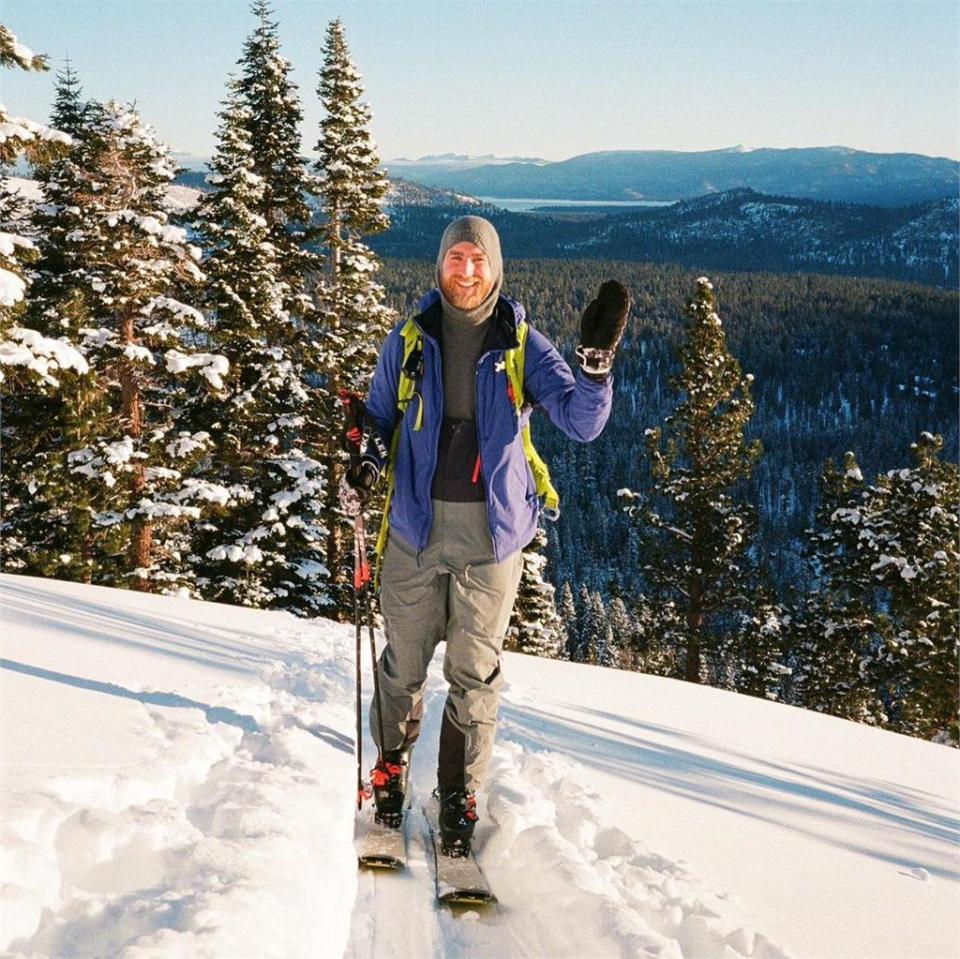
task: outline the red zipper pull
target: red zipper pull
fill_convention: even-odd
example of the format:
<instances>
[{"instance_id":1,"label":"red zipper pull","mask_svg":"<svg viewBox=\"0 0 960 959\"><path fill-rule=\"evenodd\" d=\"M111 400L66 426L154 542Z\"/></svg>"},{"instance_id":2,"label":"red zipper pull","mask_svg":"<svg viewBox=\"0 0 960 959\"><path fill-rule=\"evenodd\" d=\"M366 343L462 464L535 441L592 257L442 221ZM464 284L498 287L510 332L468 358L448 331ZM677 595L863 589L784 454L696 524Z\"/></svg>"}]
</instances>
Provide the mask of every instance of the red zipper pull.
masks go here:
<instances>
[{"instance_id":1,"label":"red zipper pull","mask_svg":"<svg viewBox=\"0 0 960 959\"><path fill-rule=\"evenodd\" d=\"M478 452L478 454L472 476L472 481L475 485L477 483L480 475L481 463L480 456Z\"/></svg>"}]
</instances>

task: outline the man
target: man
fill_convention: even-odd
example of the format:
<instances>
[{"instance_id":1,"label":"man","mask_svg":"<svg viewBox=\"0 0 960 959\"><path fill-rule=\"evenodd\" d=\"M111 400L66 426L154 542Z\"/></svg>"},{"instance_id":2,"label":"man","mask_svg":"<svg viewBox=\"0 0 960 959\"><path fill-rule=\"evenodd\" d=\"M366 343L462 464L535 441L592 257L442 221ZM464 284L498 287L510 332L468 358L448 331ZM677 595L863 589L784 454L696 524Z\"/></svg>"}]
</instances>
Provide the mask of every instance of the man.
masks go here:
<instances>
[{"instance_id":1,"label":"man","mask_svg":"<svg viewBox=\"0 0 960 959\"><path fill-rule=\"evenodd\" d=\"M387 642L379 662L384 742L378 742L379 760L372 776L379 819L399 826L409 752L419 733L427 668L438 642L445 641L444 675L450 686L442 720L438 765L441 840L445 853L461 856L467 852L477 819L475 798L491 754L502 682L500 654L523 567L522 550L536 534L539 510L537 492L519 434L520 421L505 371L505 351L518 346L518 325L524 318L524 308L501 293L503 269L499 238L491 222L470 215L451 222L441 238L437 262L437 287L424 297L414 321L422 349L405 367L403 322L384 341L365 408L385 447L394 441L388 539L382 562L380 597ZM555 425L576 440L587 442L599 435L609 415L612 395L610 364L626 323L630 300L622 284L608 280L581 320L580 369L576 378L549 340L530 326L524 347L523 402L543 409ZM360 464L348 471L340 490L343 509L354 516L385 465L372 446ZM413 394L400 415L398 394L402 367L414 379ZM378 739L374 702L370 725Z\"/></svg>"}]
</instances>

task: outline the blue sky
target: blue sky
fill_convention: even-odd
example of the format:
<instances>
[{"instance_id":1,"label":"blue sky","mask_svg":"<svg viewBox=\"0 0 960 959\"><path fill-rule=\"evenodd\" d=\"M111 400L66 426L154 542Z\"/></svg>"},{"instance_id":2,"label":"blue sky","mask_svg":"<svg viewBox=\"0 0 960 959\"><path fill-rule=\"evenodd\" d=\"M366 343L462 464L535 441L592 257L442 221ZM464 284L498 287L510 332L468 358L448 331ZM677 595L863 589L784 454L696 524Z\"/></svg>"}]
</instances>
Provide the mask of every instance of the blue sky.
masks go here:
<instances>
[{"instance_id":1,"label":"blue sky","mask_svg":"<svg viewBox=\"0 0 960 959\"><path fill-rule=\"evenodd\" d=\"M316 139L320 113L315 90L326 23L340 15L374 115L372 127L384 159L442 152L489 153L561 159L590 151L624 149L708 150L740 144L777 147L839 145L880 152L912 152L960 158L957 98L960 75L960 16L957 3L938 0L548 0L473 0L465 3L362 0L274 0L283 53L292 63L305 107L304 140L308 152ZM136 102L143 115L175 150L209 156L225 82L254 23L245 0L4 0L0 18L31 50L48 54L55 70L68 54L89 97ZM2 101L12 113L42 120L49 115L54 75L7 71L2 76Z\"/></svg>"}]
</instances>

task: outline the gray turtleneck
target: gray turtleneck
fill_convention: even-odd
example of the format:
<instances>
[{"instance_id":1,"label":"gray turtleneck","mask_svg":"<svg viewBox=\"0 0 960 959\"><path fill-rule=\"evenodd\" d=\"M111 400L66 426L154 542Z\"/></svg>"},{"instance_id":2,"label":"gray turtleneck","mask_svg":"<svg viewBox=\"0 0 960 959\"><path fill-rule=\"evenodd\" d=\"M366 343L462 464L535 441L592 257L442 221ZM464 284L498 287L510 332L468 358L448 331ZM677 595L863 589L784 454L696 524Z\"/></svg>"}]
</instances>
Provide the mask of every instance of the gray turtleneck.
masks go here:
<instances>
[{"instance_id":1,"label":"gray turtleneck","mask_svg":"<svg viewBox=\"0 0 960 959\"><path fill-rule=\"evenodd\" d=\"M484 339L491 321L491 316L475 322L465 322L451 317L445 309L442 320L442 361L444 396L444 416L456 419L475 420L476 391L475 387L476 369Z\"/></svg>"}]
</instances>

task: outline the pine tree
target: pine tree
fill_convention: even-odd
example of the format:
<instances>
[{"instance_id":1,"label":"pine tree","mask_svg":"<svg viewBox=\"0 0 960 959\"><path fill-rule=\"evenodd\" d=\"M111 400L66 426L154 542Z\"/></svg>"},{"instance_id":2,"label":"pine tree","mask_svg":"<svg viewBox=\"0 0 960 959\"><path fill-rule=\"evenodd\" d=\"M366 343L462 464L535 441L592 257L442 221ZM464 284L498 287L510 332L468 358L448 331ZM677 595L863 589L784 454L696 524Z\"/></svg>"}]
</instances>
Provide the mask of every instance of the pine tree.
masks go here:
<instances>
[{"instance_id":1,"label":"pine tree","mask_svg":"<svg viewBox=\"0 0 960 959\"><path fill-rule=\"evenodd\" d=\"M562 591L559 611L561 651L564 658L573 661L579 644L578 616L569 580L565 580Z\"/></svg>"},{"instance_id":2,"label":"pine tree","mask_svg":"<svg viewBox=\"0 0 960 959\"><path fill-rule=\"evenodd\" d=\"M561 646L561 626L555 603L555 587L545 580L544 571L546 560L541 551L546 542L546 534L541 528L523 553L524 565L517 596L511 616L505 648L548 658L558 658Z\"/></svg>"},{"instance_id":3,"label":"pine tree","mask_svg":"<svg viewBox=\"0 0 960 959\"><path fill-rule=\"evenodd\" d=\"M856 691L855 704L863 706L850 717L877 722L908 734L957 743L956 668L958 649L958 614L956 602L960 493L960 468L939 460L942 438L925 432L912 447L914 467L888 471L871 486L865 486L851 453L842 479L828 462L824 485L824 505L818 515L815 558L824 579L813 612L803 625L814 636L808 656L811 662L807 686L821 693L816 675L837 673L836 661L847 668L841 692ZM852 712L846 698L821 694L823 708L846 716Z\"/></svg>"},{"instance_id":4,"label":"pine tree","mask_svg":"<svg viewBox=\"0 0 960 959\"><path fill-rule=\"evenodd\" d=\"M36 258L35 243L21 231L24 208L13 192L5 187L0 194L0 380L11 393L22 387L38 385L54 390L60 387L61 373L82 373L87 365L74 344L63 336L49 337L32 328L20 325L29 279L26 273L27 265ZM4 168L23 154L31 163L42 164L65 152L71 142L68 133L8 113L0 104L0 126L4 130L0 142L0 180L5 178ZM0 69L13 67L29 71L46 71L46 57L38 56L19 42L8 28L0 23Z\"/></svg>"},{"instance_id":5,"label":"pine tree","mask_svg":"<svg viewBox=\"0 0 960 959\"><path fill-rule=\"evenodd\" d=\"M82 96L82 90L78 76L71 65L68 57L62 70L56 74L55 97L51 117L51 126L73 137L82 134L89 122L88 105Z\"/></svg>"},{"instance_id":6,"label":"pine tree","mask_svg":"<svg viewBox=\"0 0 960 959\"><path fill-rule=\"evenodd\" d=\"M890 702L893 728L906 733L956 745L960 744L957 711L957 666L960 649L960 612L957 601L957 588L960 581L960 520L960 467L939 460L944 438L926 432L911 446L914 462L912 467L889 471L879 478L873 492L877 522L871 544L875 559L868 568L892 620L882 672Z\"/></svg>"},{"instance_id":7,"label":"pine tree","mask_svg":"<svg viewBox=\"0 0 960 959\"><path fill-rule=\"evenodd\" d=\"M209 311L211 343L231 363L220 394L189 405L191 428L211 434L213 445L211 462L202 475L228 490L230 497L193 528L191 547L200 590L206 598L251 606L289 609L301 615L315 615L327 606L326 570L322 563L326 531L318 517L324 483L320 463L306 454L304 437L315 431L309 415L315 409L300 356L292 346L296 337L295 322L283 304L289 299L265 220L258 212L266 186L254 168L253 146L248 139L249 112L232 81L221 116L217 148L208 178L214 189L203 199L194 225L209 252L202 265L207 277L205 305Z\"/></svg>"},{"instance_id":8,"label":"pine tree","mask_svg":"<svg viewBox=\"0 0 960 959\"><path fill-rule=\"evenodd\" d=\"M789 614L790 646L793 651L793 681L796 700L808 708L872 725L884 725L888 720L878 692L878 664L884 644L885 618L876 614L871 584L858 558L864 542L861 538L869 496L861 470L852 451L846 453L842 471L828 460L821 475L820 498L813 529L809 530L807 558L813 569L814 590L794 605Z\"/></svg>"},{"instance_id":9,"label":"pine tree","mask_svg":"<svg viewBox=\"0 0 960 959\"><path fill-rule=\"evenodd\" d=\"M685 310L689 323L680 352L681 370L674 384L682 398L674 414L667 418L667 444L661 449L661 428L647 430L646 438L654 483L654 498L663 507L636 502L642 498L630 490L621 490L628 513L643 521L648 539L645 574L660 601L675 602L683 612L684 679L701 682L706 656L712 669L718 669L718 619L751 602L745 592L751 572L746 552L756 522L751 509L734 501L733 493L750 474L762 451L758 440L748 444L743 433L754 409L749 390L753 375L742 375L737 360L729 353L710 281L702 276Z\"/></svg>"},{"instance_id":10,"label":"pine tree","mask_svg":"<svg viewBox=\"0 0 960 959\"><path fill-rule=\"evenodd\" d=\"M632 664L631 668L654 675L682 678L682 663L678 658L678 651L682 650L685 626L681 614L673 600L653 602L641 594L634 603L632 620L636 626L632 646L628 653L628 659Z\"/></svg>"},{"instance_id":11,"label":"pine tree","mask_svg":"<svg viewBox=\"0 0 960 959\"><path fill-rule=\"evenodd\" d=\"M327 28L318 92L324 110L316 161L323 220L320 239L327 256L328 270L317 293L322 303L331 361L324 371L328 396L325 412L327 417L326 442L323 457L328 473L326 516L330 518L326 563L341 585L345 586L343 537L335 500L342 464L336 441L341 413L335 401L340 388L364 393L372 376L379 346L396 317L384 304L384 291L374 278L381 264L364 242L364 237L384 231L390 223L380 204L389 186L379 167L379 157L368 128L372 112L361 99L363 92L360 74L351 60L340 20L333 20ZM351 604L347 589L341 588L338 595L341 611L346 612Z\"/></svg>"},{"instance_id":12,"label":"pine tree","mask_svg":"<svg viewBox=\"0 0 960 959\"><path fill-rule=\"evenodd\" d=\"M281 55L277 26L268 0L252 0L251 9L259 23L244 44L237 86L240 101L247 109L245 116L247 139L254 147L252 167L263 183L262 195L255 212L266 220L268 238L274 249L286 292L284 308L304 325L304 334L310 329L314 316L314 304L309 291L316 275L321 269L321 259L307 248L313 236L309 197L316 194L316 183L307 170L301 151L300 125L302 113L296 86L290 78L291 64ZM302 345L305 351L313 346L313 331Z\"/></svg>"},{"instance_id":13,"label":"pine tree","mask_svg":"<svg viewBox=\"0 0 960 959\"><path fill-rule=\"evenodd\" d=\"M718 660L721 665L723 681L715 684L745 694L777 701L784 700L784 683L793 671L785 664L783 610L776 602L758 602L753 608L739 611L729 629L718 642Z\"/></svg>"},{"instance_id":14,"label":"pine tree","mask_svg":"<svg viewBox=\"0 0 960 959\"><path fill-rule=\"evenodd\" d=\"M592 606L591 601L592 597L590 590L585 582L580 582L575 603L577 615L576 620L576 644L570 651L570 660L574 662L587 662L587 650L592 632L596 629L596 625L590 620Z\"/></svg>"},{"instance_id":15,"label":"pine tree","mask_svg":"<svg viewBox=\"0 0 960 959\"><path fill-rule=\"evenodd\" d=\"M611 602L608 613L608 620L611 631L611 640L612 648L617 652L617 663L621 668L634 669L634 660L632 652L634 648L637 627L622 597L616 595Z\"/></svg>"},{"instance_id":16,"label":"pine tree","mask_svg":"<svg viewBox=\"0 0 960 959\"><path fill-rule=\"evenodd\" d=\"M614 655L611 647L612 637L601 595L598 591L591 591L584 612L578 661L599 665L613 665Z\"/></svg>"},{"instance_id":17,"label":"pine tree","mask_svg":"<svg viewBox=\"0 0 960 959\"><path fill-rule=\"evenodd\" d=\"M4 471L1 479L5 508L2 547L4 566L30 574L91 582L99 553L116 551L102 541L108 538L94 526L89 490L70 470L67 454L93 440L108 411L97 388L95 372L84 362L84 369L64 379L54 391L39 384L24 384L4 405ZM94 322L82 291L86 234L83 211L74 201L85 188L88 164L92 163L90 128L92 113L82 100L76 75L71 70L57 75L56 98L50 121L55 128L69 130L72 142L68 150L36 169L44 200L31 211L30 233L36 237L37 259L31 270L31 293L25 313L26 324L42 336L80 343L85 329Z\"/></svg>"},{"instance_id":18,"label":"pine tree","mask_svg":"<svg viewBox=\"0 0 960 959\"><path fill-rule=\"evenodd\" d=\"M372 111L360 98L363 94L360 74L351 60L340 20L333 20L328 27L318 91L325 114L321 122L321 136L315 147L319 156L316 165L324 220L320 236L327 253L328 271L322 297L339 362L334 373L336 388L365 389L375 366L379 344L393 322L393 313L383 304L384 290L373 278L380 268L379 260L363 243L363 237L380 233L389 227L389 219L380 204L388 189L388 181L380 171L377 150L368 129Z\"/></svg>"},{"instance_id":19,"label":"pine tree","mask_svg":"<svg viewBox=\"0 0 960 959\"><path fill-rule=\"evenodd\" d=\"M93 110L95 117L83 135L70 178L56 182L54 211L67 211L72 226L69 249L57 251L67 269L58 297L54 292L38 304L46 316L85 320L83 347L93 381L91 408L81 405L91 396L87 389L67 399L61 420L76 427L67 439L57 496L59 508L87 515L108 541L94 567L96 581L168 590L186 584L190 577L180 554L184 522L200 516L199 502L223 497L223 490L185 476L208 447L209 436L183 432L176 415L186 398L184 380L201 376L212 390L220 389L227 364L223 356L195 351L193 344L206 325L201 313L178 297L203 278L196 262L200 251L186 243L186 231L169 225L164 193L176 170L167 150L133 110L113 102Z\"/></svg>"}]
</instances>

